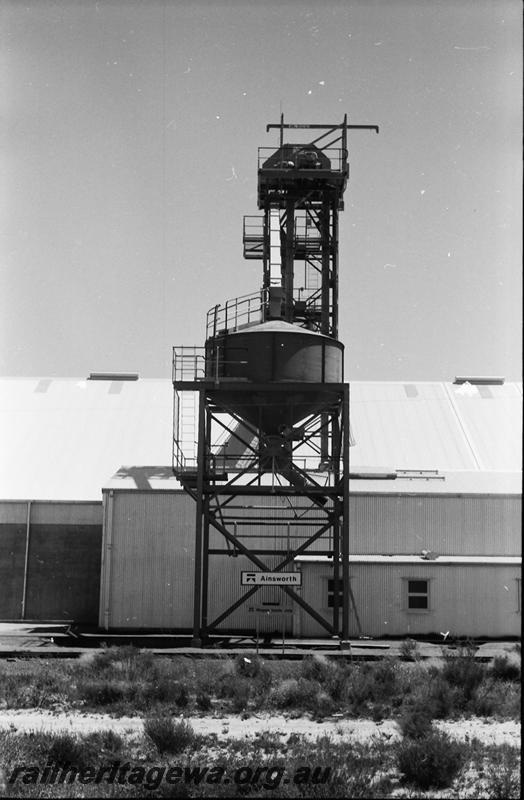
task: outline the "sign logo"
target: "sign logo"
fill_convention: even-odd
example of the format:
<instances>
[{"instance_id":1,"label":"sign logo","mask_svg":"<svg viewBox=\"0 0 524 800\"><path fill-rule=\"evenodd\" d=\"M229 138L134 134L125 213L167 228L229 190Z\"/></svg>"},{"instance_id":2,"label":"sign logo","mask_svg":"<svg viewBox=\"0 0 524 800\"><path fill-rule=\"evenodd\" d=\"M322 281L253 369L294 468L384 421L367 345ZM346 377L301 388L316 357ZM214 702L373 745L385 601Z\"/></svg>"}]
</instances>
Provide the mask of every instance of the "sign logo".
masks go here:
<instances>
[{"instance_id":1,"label":"sign logo","mask_svg":"<svg viewBox=\"0 0 524 800\"><path fill-rule=\"evenodd\" d=\"M302 586L302 574L299 572L251 572L243 571L241 574L241 586L248 586L263 585L272 586Z\"/></svg>"}]
</instances>

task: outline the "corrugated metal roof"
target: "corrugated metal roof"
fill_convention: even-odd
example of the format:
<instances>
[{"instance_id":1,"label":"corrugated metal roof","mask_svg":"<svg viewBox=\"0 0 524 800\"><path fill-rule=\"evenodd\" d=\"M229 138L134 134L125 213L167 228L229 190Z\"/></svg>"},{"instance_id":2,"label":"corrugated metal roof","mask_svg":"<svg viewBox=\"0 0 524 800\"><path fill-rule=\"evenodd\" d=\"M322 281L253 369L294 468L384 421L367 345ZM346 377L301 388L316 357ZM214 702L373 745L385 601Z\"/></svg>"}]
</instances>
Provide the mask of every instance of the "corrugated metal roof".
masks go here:
<instances>
[{"instance_id":1,"label":"corrugated metal roof","mask_svg":"<svg viewBox=\"0 0 524 800\"><path fill-rule=\"evenodd\" d=\"M104 481L124 463L139 464L169 464L171 460L172 416L172 386L169 380L140 380L131 382L97 381L66 379L0 379L0 439L2 446L0 458L0 498L19 499L102 500L101 488Z\"/></svg>"},{"instance_id":2,"label":"corrugated metal roof","mask_svg":"<svg viewBox=\"0 0 524 800\"><path fill-rule=\"evenodd\" d=\"M439 471L438 479L426 478L397 478L393 480L350 480L350 491L353 495L358 494L414 494L419 495L460 494L480 494L484 495L497 494L520 494L522 489L522 477L520 472L466 471L449 472Z\"/></svg>"},{"instance_id":3,"label":"corrugated metal roof","mask_svg":"<svg viewBox=\"0 0 524 800\"><path fill-rule=\"evenodd\" d=\"M101 489L123 464L134 465L119 473L115 480L121 488L173 488L179 485L170 478L169 467L154 467L171 463L173 390L169 379L107 380L41 378L0 378L0 499L100 500ZM366 464L366 469L438 470L445 474L445 480L399 478L393 481L352 480L352 492L432 493L516 493L520 492L522 390L515 384L480 387L429 382L351 382L351 426L355 445L350 452L351 472Z\"/></svg>"},{"instance_id":4,"label":"corrugated metal roof","mask_svg":"<svg viewBox=\"0 0 524 800\"><path fill-rule=\"evenodd\" d=\"M517 495L521 493L521 477L519 473L467 471L439 473L438 479L412 478L399 478L392 480L350 480L350 495L388 494L393 495L491 495ZM145 467L137 466L122 466L112 477L103 483L103 490L148 491L183 491L179 482L174 478L170 466Z\"/></svg>"},{"instance_id":5,"label":"corrugated metal roof","mask_svg":"<svg viewBox=\"0 0 524 800\"><path fill-rule=\"evenodd\" d=\"M459 423L474 451L474 455L480 470L519 470L521 466L521 446L515 447L515 441L522 442L522 397L515 385L472 386L467 385L449 385L447 389L453 409L457 415Z\"/></svg>"},{"instance_id":6,"label":"corrugated metal roof","mask_svg":"<svg viewBox=\"0 0 524 800\"><path fill-rule=\"evenodd\" d=\"M465 470L502 471L519 471L521 467L522 400L515 385L511 384L483 387L439 383L364 382L351 384L351 426L355 444L350 453L351 469L356 469L360 464L386 466L395 469L435 469L447 471Z\"/></svg>"}]
</instances>

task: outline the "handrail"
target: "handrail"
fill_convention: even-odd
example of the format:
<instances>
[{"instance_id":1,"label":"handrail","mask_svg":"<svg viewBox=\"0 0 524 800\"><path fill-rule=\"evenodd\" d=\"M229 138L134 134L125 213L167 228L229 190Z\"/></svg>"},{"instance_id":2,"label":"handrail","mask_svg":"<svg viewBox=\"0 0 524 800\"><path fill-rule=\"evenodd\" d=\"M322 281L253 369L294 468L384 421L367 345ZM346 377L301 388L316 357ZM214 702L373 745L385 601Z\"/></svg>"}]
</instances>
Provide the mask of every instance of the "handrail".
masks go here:
<instances>
[{"instance_id":1,"label":"handrail","mask_svg":"<svg viewBox=\"0 0 524 800\"><path fill-rule=\"evenodd\" d=\"M230 299L223 305L218 304L207 312L206 331L206 338L213 338L222 333L233 332L244 326L264 322L264 311L267 304L267 290L262 289L257 292Z\"/></svg>"},{"instance_id":2,"label":"handrail","mask_svg":"<svg viewBox=\"0 0 524 800\"><path fill-rule=\"evenodd\" d=\"M205 348L198 346L173 347L172 377L172 381L195 380L203 379L205 376Z\"/></svg>"},{"instance_id":3,"label":"handrail","mask_svg":"<svg viewBox=\"0 0 524 800\"><path fill-rule=\"evenodd\" d=\"M268 292L265 288L256 293L245 295L227 300L224 305L217 304L207 312L206 331L206 339L213 339L220 335L237 331L245 327L261 323L266 319L265 315L268 303ZM309 309L320 308L321 304L320 288L296 287L293 294L295 300L304 301Z\"/></svg>"},{"instance_id":4,"label":"handrail","mask_svg":"<svg viewBox=\"0 0 524 800\"><path fill-rule=\"evenodd\" d=\"M346 154L343 148L319 148L318 151L328 158L331 162L328 171L344 174L347 164ZM282 149L280 162L273 165L267 169L281 169L285 171L295 170L302 171L301 167L294 164L290 164L285 159L285 147L291 148L291 144L284 144ZM278 152L275 147L258 147L258 169L263 169L264 164L270 157ZM300 145L301 150L306 150L308 145Z\"/></svg>"}]
</instances>

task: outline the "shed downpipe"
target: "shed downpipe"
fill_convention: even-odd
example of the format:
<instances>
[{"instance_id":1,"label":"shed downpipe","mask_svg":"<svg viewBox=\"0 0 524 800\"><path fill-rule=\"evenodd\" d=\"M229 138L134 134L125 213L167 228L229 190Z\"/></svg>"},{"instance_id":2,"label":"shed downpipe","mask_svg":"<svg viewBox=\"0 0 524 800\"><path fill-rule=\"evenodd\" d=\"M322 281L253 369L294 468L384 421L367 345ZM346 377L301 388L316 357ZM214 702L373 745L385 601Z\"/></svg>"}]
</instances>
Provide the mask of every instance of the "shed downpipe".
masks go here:
<instances>
[{"instance_id":1,"label":"shed downpipe","mask_svg":"<svg viewBox=\"0 0 524 800\"><path fill-rule=\"evenodd\" d=\"M26 528L25 553L22 595L21 606L21 619L25 621L28 577L28 566L29 556L30 538L31 516L31 508L32 502L30 499L27 503Z\"/></svg>"}]
</instances>

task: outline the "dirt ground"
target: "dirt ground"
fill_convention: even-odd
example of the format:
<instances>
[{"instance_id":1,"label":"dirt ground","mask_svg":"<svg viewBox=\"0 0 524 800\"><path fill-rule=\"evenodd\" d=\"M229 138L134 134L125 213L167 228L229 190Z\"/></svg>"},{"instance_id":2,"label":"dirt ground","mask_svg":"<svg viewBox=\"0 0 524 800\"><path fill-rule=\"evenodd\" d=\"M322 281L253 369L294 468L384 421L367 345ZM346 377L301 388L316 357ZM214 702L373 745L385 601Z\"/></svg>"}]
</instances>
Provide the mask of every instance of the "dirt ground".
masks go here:
<instances>
[{"instance_id":1,"label":"dirt ground","mask_svg":"<svg viewBox=\"0 0 524 800\"><path fill-rule=\"evenodd\" d=\"M378 722L363 719L359 720L333 716L320 723L304 716L252 714L245 719L235 715L213 716L183 716L198 734L215 734L219 740L254 738L264 732L280 735L283 740L291 734L298 734L314 741L320 736L326 735L336 740L353 740L365 742L375 736L381 737L388 741L394 741L402 737L395 721L389 720ZM114 718L106 715L74 713L66 714L40 710L1 710L0 715L0 730L23 733L33 731L59 732L64 731L83 733L110 729L121 734L136 735L143 731L143 719L136 717L126 717ZM508 744L520 748L521 726L515 721L500 722L492 719L471 718L457 721L435 721L435 726L459 741L477 739L486 744Z\"/></svg>"}]
</instances>

